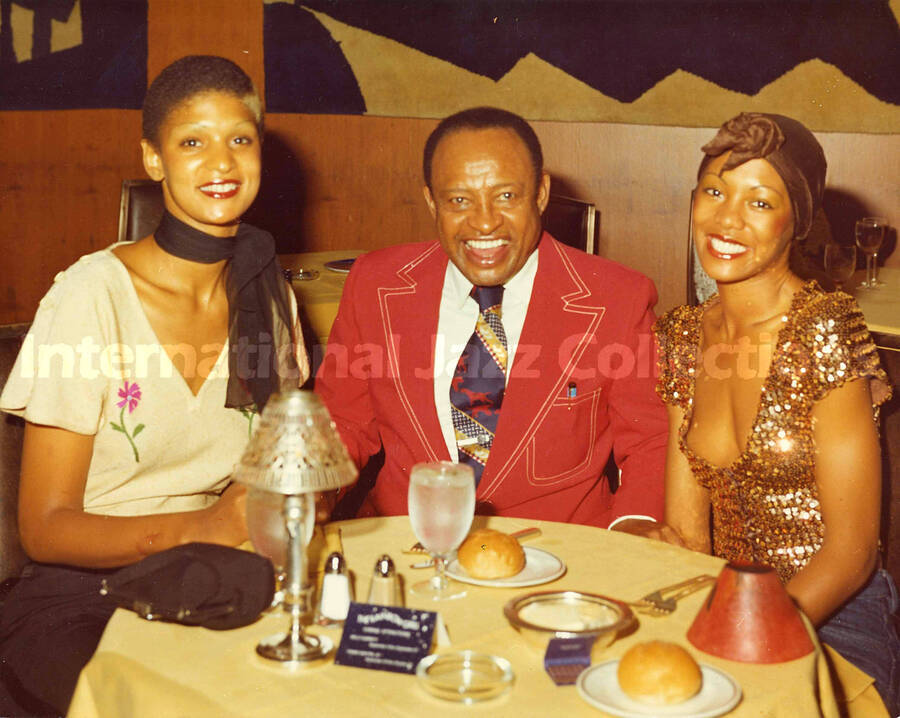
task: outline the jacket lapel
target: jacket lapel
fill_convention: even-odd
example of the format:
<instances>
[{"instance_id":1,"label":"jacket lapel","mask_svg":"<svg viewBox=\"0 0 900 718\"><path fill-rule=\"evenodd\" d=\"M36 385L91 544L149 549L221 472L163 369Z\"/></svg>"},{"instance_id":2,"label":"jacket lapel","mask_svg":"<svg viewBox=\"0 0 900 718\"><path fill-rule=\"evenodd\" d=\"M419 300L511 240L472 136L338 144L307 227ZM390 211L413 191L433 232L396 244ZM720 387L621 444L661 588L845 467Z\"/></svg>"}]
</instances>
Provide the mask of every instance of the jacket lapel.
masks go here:
<instances>
[{"instance_id":1,"label":"jacket lapel","mask_svg":"<svg viewBox=\"0 0 900 718\"><path fill-rule=\"evenodd\" d=\"M400 405L396 409L405 413L429 460L433 461L449 459L434 402L433 375L434 351L440 301L448 258L438 243L434 242L425 246L422 252L385 281L378 289L378 309L383 328L387 377L393 382Z\"/></svg>"},{"instance_id":2,"label":"jacket lapel","mask_svg":"<svg viewBox=\"0 0 900 718\"><path fill-rule=\"evenodd\" d=\"M593 296L569 257L564 253L560 244L545 232L538 248L538 266L528 310L505 394L495 442L479 486L478 498L489 498L510 473L533 438L541 422L555 399L562 394L574 366L588 347L605 311L598 297ZM560 353L560 348L572 350Z\"/></svg>"}]
</instances>

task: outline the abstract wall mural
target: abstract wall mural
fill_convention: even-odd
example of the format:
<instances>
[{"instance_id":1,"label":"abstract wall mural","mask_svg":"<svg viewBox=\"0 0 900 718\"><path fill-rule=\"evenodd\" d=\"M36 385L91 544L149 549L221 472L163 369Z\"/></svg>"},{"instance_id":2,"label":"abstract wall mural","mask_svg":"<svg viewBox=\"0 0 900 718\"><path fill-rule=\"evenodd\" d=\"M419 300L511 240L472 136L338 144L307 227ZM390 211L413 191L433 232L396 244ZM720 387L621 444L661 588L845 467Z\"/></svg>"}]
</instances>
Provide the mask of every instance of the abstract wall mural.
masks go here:
<instances>
[{"instance_id":1,"label":"abstract wall mural","mask_svg":"<svg viewBox=\"0 0 900 718\"><path fill-rule=\"evenodd\" d=\"M388 116L440 117L467 106L489 104L503 106L536 120L592 121L713 127L742 109L791 113L816 130L884 133L900 131L900 32L896 1L831 2L826 0L281 0L264 0L264 40L267 104L270 111L310 113L363 113Z\"/></svg>"},{"instance_id":2,"label":"abstract wall mural","mask_svg":"<svg viewBox=\"0 0 900 718\"><path fill-rule=\"evenodd\" d=\"M49 110L95 108L140 108L147 83L147 0L0 0L0 110Z\"/></svg>"},{"instance_id":3,"label":"abstract wall mural","mask_svg":"<svg viewBox=\"0 0 900 718\"><path fill-rule=\"evenodd\" d=\"M475 104L497 104L538 120L589 121L712 127L740 110L755 109L793 114L816 130L887 133L900 131L900 0L408 0L259 0L263 4L267 108L276 112L359 114L436 118ZM147 0L0 0L0 110L32 110L140 107L147 80Z\"/></svg>"}]
</instances>

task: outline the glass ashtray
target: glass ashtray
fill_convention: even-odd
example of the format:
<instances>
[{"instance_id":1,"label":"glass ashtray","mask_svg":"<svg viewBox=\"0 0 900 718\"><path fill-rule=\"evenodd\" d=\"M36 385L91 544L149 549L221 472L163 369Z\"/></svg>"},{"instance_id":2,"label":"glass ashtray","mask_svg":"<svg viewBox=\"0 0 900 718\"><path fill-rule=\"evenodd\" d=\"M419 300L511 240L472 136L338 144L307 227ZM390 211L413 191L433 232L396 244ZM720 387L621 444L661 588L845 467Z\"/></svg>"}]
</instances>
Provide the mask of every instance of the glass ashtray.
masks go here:
<instances>
[{"instance_id":1,"label":"glass ashtray","mask_svg":"<svg viewBox=\"0 0 900 718\"><path fill-rule=\"evenodd\" d=\"M514 681L514 673L508 660L501 657L469 650L448 653L434 654L425 657L417 664L416 675L421 685L431 694L441 699L469 704L498 697L507 691Z\"/></svg>"}]
</instances>

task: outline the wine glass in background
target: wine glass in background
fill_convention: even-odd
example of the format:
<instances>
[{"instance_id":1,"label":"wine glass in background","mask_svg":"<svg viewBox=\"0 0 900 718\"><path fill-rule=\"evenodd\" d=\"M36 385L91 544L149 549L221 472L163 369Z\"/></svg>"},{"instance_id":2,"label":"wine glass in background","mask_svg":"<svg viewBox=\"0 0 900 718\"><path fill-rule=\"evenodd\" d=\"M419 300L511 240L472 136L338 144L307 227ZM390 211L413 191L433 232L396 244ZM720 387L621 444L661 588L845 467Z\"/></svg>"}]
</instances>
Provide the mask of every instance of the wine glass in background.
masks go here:
<instances>
[{"instance_id":1,"label":"wine glass in background","mask_svg":"<svg viewBox=\"0 0 900 718\"><path fill-rule=\"evenodd\" d=\"M835 242L829 242L825 245L824 256L824 265L826 272L835 285L837 290L843 290L845 283L849 280L856 268L857 254L855 246L842 244Z\"/></svg>"},{"instance_id":2,"label":"wine glass in background","mask_svg":"<svg viewBox=\"0 0 900 718\"><path fill-rule=\"evenodd\" d=\"M878 288L879 284L885 284L877 280L877 253L884 238L887 220L880 217L865 217L855 222L855 233L856 243L860 250L866 254L866 280L860 286L870 289Z\"/></svg>"},{"instance_id":3,"label":"wine glass in background","mask_svg":"<svg viewBox=\"0 0 900 718\"><path fill-rule=\"evenodd\" d=\"M275 574L275 593L269 610L279 607L284 597L283 585L289 540L283 513L284 498L282 494L266 491L257 487L249 487L246 499L246 515L249 537L256 553L266 557L272 562ZM315 525L315 501L313 493L302 494L303 500L308 501L303 540L304 546L309 545Z\"/></svg>"},{"instance_id":4,"label":"wine glass in background","mask_svg":"<svg viewBox=\"0 0 900 718\"><path fill-rule=\"evenodd\" d=\"M473 470L467 465L444 461L417 464L412 468L408 493L408 511L415 536L433 558L436 570L433 578L413 584L410 590L415 594L436 600L443 600L465 596L465 588L450 583L445 574L446 562L462 542L469 530L474 516L475 498L475 484Z\"/></svg>"}]
</instances>

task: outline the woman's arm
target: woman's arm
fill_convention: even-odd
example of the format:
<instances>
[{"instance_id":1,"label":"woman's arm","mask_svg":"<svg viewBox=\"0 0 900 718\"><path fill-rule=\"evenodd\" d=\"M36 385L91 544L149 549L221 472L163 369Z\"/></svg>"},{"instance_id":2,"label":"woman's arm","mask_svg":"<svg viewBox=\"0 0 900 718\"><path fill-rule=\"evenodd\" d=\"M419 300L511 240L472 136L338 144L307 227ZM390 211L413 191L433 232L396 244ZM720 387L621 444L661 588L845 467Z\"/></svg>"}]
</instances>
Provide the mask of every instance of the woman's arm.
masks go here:
<instances>
[{"instance_id":1,"label":"woman's arm","mask_svg":"<svg viewBox=\"0 0 900 718\"><path fill-rule=\"evenodd\" d=\"M709 518L710 506L708 492L697 484L689 464L679 447L679 433L683 418L683 409L667 404L669 425L665 469L665 492L664 521L659 523L647 520L627 519L615 524L614 530L663 541L706 553L710 553Z\"/></svg>"},{"instance_id":2,"label":"woman's arm","mask_svg":"<svg viewBox=\"0 0 900 718\"><path fill-rule=\"evenodd\" d=\"M236 484L231 485L217 502L203 510L133 517L117 517L86 513L83 509L85 486L95 438L58 428L26 423L19 493L19 530L24 549L33 560L95 568L116 567L132 563L152 553L193 541L200 541L235 546L248 539L245 517L245 488Z\"/></svg>"},{"instance_id":3,"label":"woman's arm","mask_svg":"<svg viewBox=\"0 0 900 718\"><path fill-rule=\"evenodd\" d=\"M881 472L880 449L872 411L868 380L854 380L832 391L814 406L812 413L813 431L816 450L816 480L825 532L823 547L787 585L787 590L816 626L822 623L864 584L876 565L881 499Z\"/></svg>"},{"instance_id":4,"label":"woman's arm","mask_svg":"<svg viewBox=\"0 0 900 718\"><path fill-rule=\"evenodd\" d=\"M710 506L708 491L699 486L691 470L689 462L680 449L680 430L684 417L684 411L679 406L667 405L669 424L665 479L665 523L677 533L688 548L707 553L711 552L711 545L709 528Z\"/></svg>"}]
</instances>

